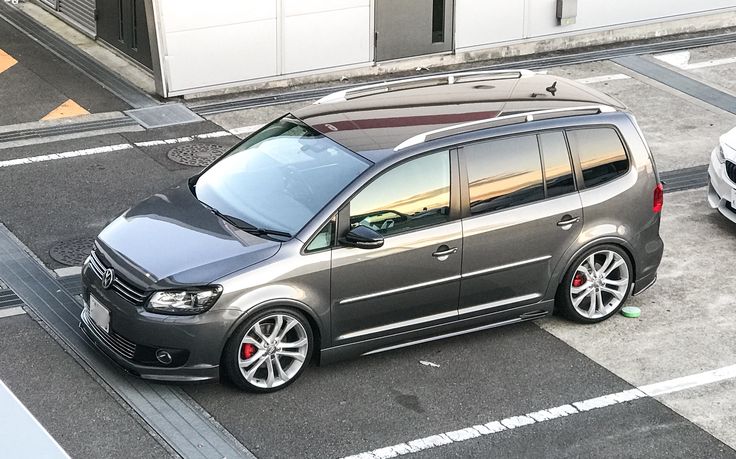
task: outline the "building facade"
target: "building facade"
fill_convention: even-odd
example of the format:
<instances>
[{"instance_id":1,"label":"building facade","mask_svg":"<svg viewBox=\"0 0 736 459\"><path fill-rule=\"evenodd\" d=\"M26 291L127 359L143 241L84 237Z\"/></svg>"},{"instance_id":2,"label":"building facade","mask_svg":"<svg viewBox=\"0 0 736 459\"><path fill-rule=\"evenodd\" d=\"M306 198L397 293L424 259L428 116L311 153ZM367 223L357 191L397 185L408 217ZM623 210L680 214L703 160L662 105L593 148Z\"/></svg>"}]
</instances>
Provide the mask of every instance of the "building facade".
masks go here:
<instances>
[{"instance_id":1,"label":"building facade","mask_svg":"<svg viewBox=\"0 0 736 459\"><path fill-rule=\"evenodd\" d=\"M572 39L597 32L601 38L595 42L614 41L621 38L607 32L646 25L657 34L657 24L680 20L675 32L688 30L687 21L718 15L721 26L736 25L736 0L621 0L614 2L599 0L210 0L36 0L87 34L105 42L152 72L159 94L165 97L208 92L280 79L391 66L425 57L459 56L460 60L484 57L484 50L502 47L510 54L525 54L524 44L547 42L556 38Z\"/></svg>"}]
</instances>

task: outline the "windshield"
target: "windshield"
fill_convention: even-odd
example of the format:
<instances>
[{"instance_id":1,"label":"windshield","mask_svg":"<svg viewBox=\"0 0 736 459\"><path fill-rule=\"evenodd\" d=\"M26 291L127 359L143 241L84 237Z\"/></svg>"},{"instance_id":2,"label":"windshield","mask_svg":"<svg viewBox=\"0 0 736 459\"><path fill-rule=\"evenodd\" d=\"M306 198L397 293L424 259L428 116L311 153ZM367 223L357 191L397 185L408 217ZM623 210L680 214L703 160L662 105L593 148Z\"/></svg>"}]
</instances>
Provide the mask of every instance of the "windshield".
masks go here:
<instances>
[{"instance_id":1,"label":"windshield","mask_svg":"<svg viewBox=\"0 0 736 459\"><path fill-rule=\"evenodd\" d=\"M195 196L202 202L226 217L234 217L255 228L278 231L294 235L306 225L326 204L369 166L368 162L296 119L282 118L245 141L203 173L195 184Z\"/></svg>"}]
</instances>

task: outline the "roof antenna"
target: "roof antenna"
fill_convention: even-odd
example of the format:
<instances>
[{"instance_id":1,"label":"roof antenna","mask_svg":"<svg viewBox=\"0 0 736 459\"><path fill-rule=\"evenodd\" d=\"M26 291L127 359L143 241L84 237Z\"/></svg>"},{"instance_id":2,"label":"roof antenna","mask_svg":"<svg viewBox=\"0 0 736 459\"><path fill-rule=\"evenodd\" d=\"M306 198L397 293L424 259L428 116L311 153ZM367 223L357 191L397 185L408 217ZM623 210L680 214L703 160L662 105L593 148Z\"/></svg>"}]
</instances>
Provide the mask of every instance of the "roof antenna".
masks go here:
<instances>
[{"instance_id":1,"label":"roof antenna","mask_svg":"<svg viewBox=\"0 0 736 459\"><path fill-rule=\"evenodd\" d=\"M557 86L557 81L555 81L552 85L546 88L546 91L550 93L554 96L557 91L556 84Z\"/></svg>"}]
</instances>

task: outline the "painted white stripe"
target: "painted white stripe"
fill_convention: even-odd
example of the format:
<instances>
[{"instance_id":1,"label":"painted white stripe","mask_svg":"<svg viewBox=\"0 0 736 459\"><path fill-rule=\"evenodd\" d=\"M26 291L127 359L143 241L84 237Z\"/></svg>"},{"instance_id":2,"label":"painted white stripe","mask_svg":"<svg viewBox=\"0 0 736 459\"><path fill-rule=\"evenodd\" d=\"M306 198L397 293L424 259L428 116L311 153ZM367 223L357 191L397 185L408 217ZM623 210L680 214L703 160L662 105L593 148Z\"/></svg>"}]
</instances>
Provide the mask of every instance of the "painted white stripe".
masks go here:
<instances>
[{"instance_id":1,"label":"painted white stripe","mask_svg":"<svg viewBox=\"0 0 736 459\"><path fill-rule=\"evenodd\" d=\"M736 364L727 367L661 382L568 404L522 415L515 416L478 425L410 441L349 456L343 459L379 459L390 458L415 453L509 430L523 427L585 412L628 402L639 399L680 391L729 379L736 379Z\"/></svg>"},{"instance_id":2,"label":"painted white stripe","mask_svg":"<svg viewBox=\"0 0 736 459\"><path fill-rule=\"evenodd\" d=\"M224 137L233 135L229 132L223 130L214 132L184 137L160 140L147 141L130 144L120 144L66 152L0 161L0 168L63 159L113 152L131 149L135 147L147 147L165 145L170 145L182 143L191 142L197 139L206 139Z\"/></svg>"},{"instance_id":3,"label":"painted white stripe","mask_svg":"<svg viewBox=\"0 0 736 459\"><path fill-rule=\"evenodd\" d=\"M612 74L610 75L605 75L580 79L575 80L576 82L584 84L591 84L611 81L620 80L631 79L631 77L627 75L623 74Z\"/></svg>"},{"instance_id":4,"label":"painted white stripe","mask_svg":"<svg viewBox=\"0 0 736 459\"><path fill-rule=\"evenodd\" d=\"M0 318L3 318L16 316L21 315L26 313L23 309L22 307L11 307L13 308L0 309Z\"/></svg>"},{"instance_id":5,"label":"painted white stripe","mask_svg":"<svg viewBox=\"0 0 736 459\"><path fill-rule=\"evenodd\" d=\"M118 144L118 145L90 148L91 149L77 150L68 152L45 155L0 161L0 168L5 167L43 162L62 159L106 153L130 149L134 147L130 144Z\"/></svg>"},{"instance_id":6,"label":"painted white stripe","mask_svg":"<svg viewBox=\"0 0 736 459\"><path fill-rule=\"evenodd\" d=\"M730 366L697 374L674 379L667 381L647 385L640 387L641 391L652 397L656 396L684 390L691 388L714 383L725 380L736 378L736 365Z\"/></svg>"},{"instance_id":7,"label":"painted white stripe","mask_svg":"<svg viewBox=\"0 0 736 459\"><path fill-rule=\"evenodd\" d=\"M724 58L694 63L690 63L691 57L690 51L682 51L678 52L655 56L656 59L660 60L680 69L687 70L706 68L724 65L727 65L736 63L736 57Z\"/></svg>"},{"instance_id":8,"label":"painted white stripe","mask_svg":"<svg viewBox=\"0 0 736 459\"><path fill-rule=\"evenodd\" d=\"M82 266L72 266L68 267L60 268L54 270L55 274L59 277L67 277L75 275L80 275L81 273Z\"/></svg>"},{"instance_id":9,"label":"painted white stripe","mask_svg":"<svg viewBox=\"0 0 736 459\"><path fill-rule=\"evenodd\" d=\"M263 124L259 124L257 125L253 125L236 128L230 129L229 132L235 135L249 134L258 130L264 126Z\"/></svg>"},{"instance_id":10,"label":"painted white stripe","mask_svg":"<svg viewBox=\"0 0 736 459\"><path fill-rule=\"evenodd\" d=\"M731 58L726 58L707 61L695 63L690 63L686 64L681 67L686 70L706 68L724 65L732 64L736 63L736 56Z\"/></svg>"}]
</instances>

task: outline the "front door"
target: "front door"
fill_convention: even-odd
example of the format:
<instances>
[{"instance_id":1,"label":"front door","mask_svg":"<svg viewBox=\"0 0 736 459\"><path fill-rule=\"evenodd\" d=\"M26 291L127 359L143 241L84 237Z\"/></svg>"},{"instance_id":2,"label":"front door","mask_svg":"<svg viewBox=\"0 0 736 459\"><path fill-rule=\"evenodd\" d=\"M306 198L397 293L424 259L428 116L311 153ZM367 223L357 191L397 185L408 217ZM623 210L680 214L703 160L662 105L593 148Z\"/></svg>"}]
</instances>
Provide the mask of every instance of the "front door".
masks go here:
<instances>
[{"instance_id":1,"label":"front door","mask_svg":"<svg viewBox=\"0 0 736 459\"><path fill-rule=\"evenodd\" d=\"M354 197L339 217L341 221L349 220L349 225L340 223L343 232L358 225L368 226L385 237L384 247L376 249L338 247L332 251L332 331L336 345L403 332L456 319L459 293L462 245L462 228L451 205L451 172L449 151L442 151L408 161L379 176Z\"/></svg>"},{"instance_id":2,"label":"front door","mask_svg":"<svg viewBox=\"0 0 736 459\"><path fill-rule=\"evenodd\" d=\"M375 0L375 60L381 61L441 52L451 51L453 43L453 24L454 0Z\"/></svg>"},{"instance_id":3,"label":"front door","mask_svg":"<svg viewBox=\"0 0 736 459\"><path fill-rule=\"evenodd\" d=\"M576 190L570 158L563 132L549 132L537 135L533 134L483 142L463 147L461 152L467 167L470 216L463 220L464 241L461 295L459 313L461 317L486 314L523 305L536 303L543 299L550 281L550 276L566 251L580 234L583 218L580 197Z\"/></svg>"},{"instance_id":4,"label":"front door","mask_svg":"<svg viewBox=\"0 0 736 459\"><path fill-rule=\"evenodd\" d=\"M97 0L97 33L99 38L123 52L148 69L152 69L152 57L150 45L145 7L145 0Z\"/></svg>"}]
</instances>

